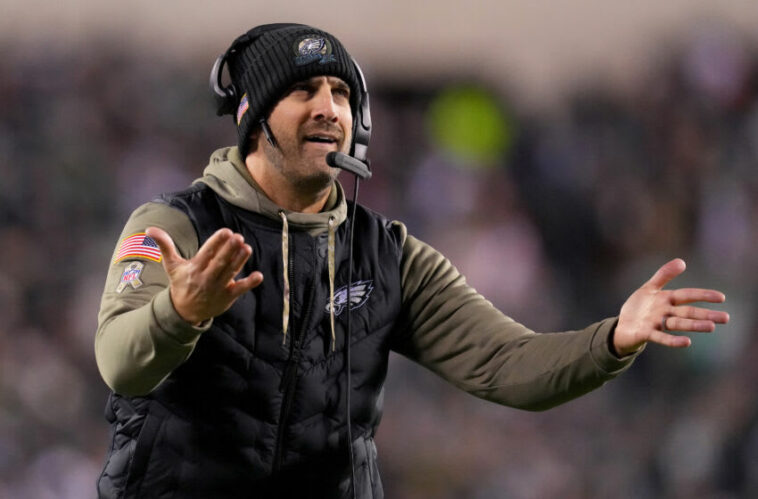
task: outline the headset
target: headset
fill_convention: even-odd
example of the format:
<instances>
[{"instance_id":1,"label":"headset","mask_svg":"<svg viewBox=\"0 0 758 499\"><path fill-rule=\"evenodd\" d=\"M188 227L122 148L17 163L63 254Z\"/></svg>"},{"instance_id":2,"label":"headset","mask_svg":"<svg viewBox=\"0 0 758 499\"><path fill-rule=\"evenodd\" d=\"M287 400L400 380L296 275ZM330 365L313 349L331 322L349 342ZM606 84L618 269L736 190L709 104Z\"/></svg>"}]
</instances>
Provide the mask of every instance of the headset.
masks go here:
<instances>
[{"instance_id":1,"label":"headset","mask_svg":"<svg viewBox=\"0 0 758 499\"><path fill-rule=\"evenodd\" d=\"M364 75L356 61L351 55L351 60L360 85L358 103L353 121L352 138L349 156L341 153L330 153L327 158L327 162L332 166L347 170L365 179L371 178L370 162L367 158L368 146L370 140L372 125L370 112L369 95ZM220 116L228 114L234 115L240 99L239 91L232 82L225 86L221 80L224 67L230 57L258 39L261 35L269 31L292 26L307 26L293 23L276 23L259 26L238 37L225 52L217 58L210 73L209 86L215 102L216 114Z\"/></svg>"}]
</instances>

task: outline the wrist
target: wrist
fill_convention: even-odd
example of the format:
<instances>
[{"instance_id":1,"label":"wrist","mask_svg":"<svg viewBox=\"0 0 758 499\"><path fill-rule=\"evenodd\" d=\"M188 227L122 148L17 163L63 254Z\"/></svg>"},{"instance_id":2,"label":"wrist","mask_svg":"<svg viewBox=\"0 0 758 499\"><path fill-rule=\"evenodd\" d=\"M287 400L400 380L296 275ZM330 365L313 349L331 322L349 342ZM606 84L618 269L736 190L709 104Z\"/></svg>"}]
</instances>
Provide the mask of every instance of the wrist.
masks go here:
<instances>
[{"instance_id":1,"label":"wrist","mask_svg":"<svg viewBox=\"0 0 758 499\"><path fill-rule=\"evenodd\" d=\"M633 345L624 346L619 344L617 340L618 336L618 323L617 326L613 329L608 337L608 347L611 353L616 357L620 359L626 357L633 355L640 351L644 345L644 343Z\"/></svg>"},{"instance_id":2,"label":"wrist","mask_svg":"<svg viewBox=\"0 0 758 499\"><path fill-rule=\"evenodd\" d=\"M173 293L173 289L169 288L169 295L170 301L174 310L179 317L181 319L186 323L194 327L199 327L203 325L209 318L198 317L193 314L191 310L186 310L186 307L182 306L181 304L177 304Z\"/></svg>"},{"instance_id":3,"label":"wrist","mask_svg":"<svg viewBox=\"0 0 758 499\"><path fill-rule=\"evenodd\" d=\"M178 314L171 300L169 288L165 288L162 292L157 293L153 300L152 311L156 324L161 332L173 340L183 344L187 344L195 342L201 333L208 329L212 323L212 319L205 322L199 326L195 326L187 321Z\"/></svg>"}]
</instances>

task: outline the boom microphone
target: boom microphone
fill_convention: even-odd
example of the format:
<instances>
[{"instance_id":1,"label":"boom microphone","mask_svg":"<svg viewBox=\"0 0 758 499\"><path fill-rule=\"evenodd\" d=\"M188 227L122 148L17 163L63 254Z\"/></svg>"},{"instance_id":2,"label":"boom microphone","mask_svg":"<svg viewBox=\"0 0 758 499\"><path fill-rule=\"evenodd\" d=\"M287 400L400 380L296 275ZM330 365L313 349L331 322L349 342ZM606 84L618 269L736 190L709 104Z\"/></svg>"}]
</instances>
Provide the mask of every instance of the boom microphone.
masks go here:
<instances>
[{"instance_id":1,"label":"boom microphone","mask_svg":"<svg viewBox=\"0 0 758 499\"><path fill-rule=\"evenodd\" d=\"M339 152L333 151L326 154L326 162L329 166L339 168L355 174L362 179L367 180L371 178L372 173L367 164L346 154Z\"/></svg>"}]
</instances>

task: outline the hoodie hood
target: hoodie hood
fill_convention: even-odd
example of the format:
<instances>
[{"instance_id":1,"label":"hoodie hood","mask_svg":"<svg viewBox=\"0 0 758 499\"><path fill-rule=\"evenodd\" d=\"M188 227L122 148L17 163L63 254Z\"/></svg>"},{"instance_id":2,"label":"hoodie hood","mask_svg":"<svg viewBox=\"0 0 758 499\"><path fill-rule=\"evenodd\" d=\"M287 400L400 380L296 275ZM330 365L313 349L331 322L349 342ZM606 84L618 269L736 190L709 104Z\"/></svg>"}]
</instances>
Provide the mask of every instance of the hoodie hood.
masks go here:
<instances>
[{"instance_id":1,"label":"hoodie hood","mask_svg":"<svg viewBox=\"0 0 758 499\"><path fill-rule=\"evenodd\" d=\"M286 210L272 202L256 183L248 171L237 146L217 149L212 155L202 177L196 180L207 185L226 201L236 206L265 216L274 220L281 220L282 212L286 217L290 227L306 231L315 236L327 231L331 218L336 225L343 223L347 215L347 207L343 187L335 180L324 210L318 213L303 213Z\"/></svg>"}]
</instances>

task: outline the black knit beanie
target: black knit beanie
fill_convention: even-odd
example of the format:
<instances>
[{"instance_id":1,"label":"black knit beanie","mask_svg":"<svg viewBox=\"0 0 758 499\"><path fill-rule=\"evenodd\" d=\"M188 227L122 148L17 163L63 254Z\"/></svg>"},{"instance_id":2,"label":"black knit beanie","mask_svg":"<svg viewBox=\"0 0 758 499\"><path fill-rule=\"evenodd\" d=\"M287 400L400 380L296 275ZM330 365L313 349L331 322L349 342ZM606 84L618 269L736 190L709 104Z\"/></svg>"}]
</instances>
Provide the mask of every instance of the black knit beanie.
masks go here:
<instances>
[{"instance_id":1,"label":"black knit beanie","mask_svg":"<svg viewBox=\"0 0 758 499\"><path fill-rule=\"evenodd\" d=\"M261 119L266 119L285 91L295 83L316 76L337 76L348 84L351 90L351 106L354 117L360 99L361 87L351 57L337 38L326 32L306 25L296 24L271 24L253 28L234 42L227 56L228 68L238 101L235 117L238 129L238 145L243 158L248 154L250 143L250 135Z\"/></svg>"}]
</instances>

